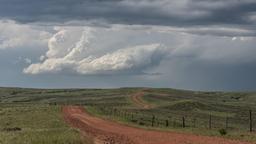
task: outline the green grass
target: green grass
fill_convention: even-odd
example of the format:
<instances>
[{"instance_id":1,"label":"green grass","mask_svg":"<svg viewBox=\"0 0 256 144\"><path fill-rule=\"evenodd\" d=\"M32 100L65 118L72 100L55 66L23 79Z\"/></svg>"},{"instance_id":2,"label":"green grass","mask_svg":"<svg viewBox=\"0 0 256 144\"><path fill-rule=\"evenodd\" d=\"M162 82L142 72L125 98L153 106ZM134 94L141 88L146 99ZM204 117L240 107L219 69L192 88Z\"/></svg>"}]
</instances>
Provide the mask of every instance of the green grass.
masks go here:
<instances>
[{"instance_id":1,"label":"green grass","mask_svg":"<svg viewBox=\"0 0 256 144\"><path fill-rule=\"evenodd\" d=\"M246 141L251 142L256 144L256 134L248 132L249 131L241 130L227 129L227 134L223 136L219 133L220 128L214 128L210 129L206 127L199 127L193 128L195 127L190 127L182 128L180 123L178 119L176 119L176 123L174 127L172 122L170 122L168 127L166 127L164 122L158 126L155 121L153 128L151 125L151 117L147 117L146 115L135 115L132 119L131 116L125 116L117 114L115 115L110 115L109 112L104 111L100 108L96 106L86 106L87 111L95 116L100 117L107 120L114 121L118 123L135 127L150 130L167 131L183 133L187 133L199 135L210 136L219 137L223 137L229 139L233 139ZM144 122L141 125L140 122ZM143 117L143 120L140 119Z\"/></svg>"},{"instance_id":2,"label":"green grass","mask_svg":"<svg viewBox=\"0 0 256 144\"><path fill-rule=\"evenodd\" d=\"M167 131L174 131L191 133L203 135L216 136L220 136L219 129L225 128L226 120L228 118L228 126L226 138L246 140L256 142L256 133L248 133L248 116L249 110L253 110L253 122L256 126L256 93L250 92L208 92L192 91L169 89L164 88L160 89L144 89L145 95L142 100L150 104L154 105L154 109L141 109L131 102L130 96L139 91L144 90L141 88L101 89L31 89L9 88L0 88L0 103L1 107L0 114L0 129L7 127L21 127L23 131L9 132L1 131L0 137L3 143L16 143L14 142L25 143L31 140L31 143L58 143L52 141L59 141L59 143L80 143L79 132L68 127L62 119L59 106L53 106L66 104L73 105L82 105L87 107L90 112L98 116L134 126L149 129L155 129ZM151 126L152 115L156 116L156 122L153 128ZM186 128L181 128L183 116L186 120ZM212 119L212 129L208 128L210 114ZM164 126L167 119L169 123L169 127ZM116 114L111 113L115 109L120 113ZM131 121L131 114L133 114L133 118Z\"/></svg>"},{"instance_id":3,"label":"green grass","mask_svg":"<svg viewBox=\"0 0 256 144\"><path fill-rule=\"evenodd\" d=\"M195 113L208 114L206 115L211 114L213 116L226 118L227 117L234 117L235 115L235 113L223 112L213 111L209 111L205 110L195 109Z\"/></svg>"},{"instance_id":4,"label":"green grass","mask_svg":"<svg viewBox=\"0 0 256 144\"><path fill-rule=\"evenodd\" d=\"M59 106L36 105L26 104L27 105L21 104L2 104L0 107L0 144L82 144L79 132L76 130L71 128L63 121ZM12 129L14 128L20 128L21 130L8 130L6 129Z\"/></svg>"}]
</instances>

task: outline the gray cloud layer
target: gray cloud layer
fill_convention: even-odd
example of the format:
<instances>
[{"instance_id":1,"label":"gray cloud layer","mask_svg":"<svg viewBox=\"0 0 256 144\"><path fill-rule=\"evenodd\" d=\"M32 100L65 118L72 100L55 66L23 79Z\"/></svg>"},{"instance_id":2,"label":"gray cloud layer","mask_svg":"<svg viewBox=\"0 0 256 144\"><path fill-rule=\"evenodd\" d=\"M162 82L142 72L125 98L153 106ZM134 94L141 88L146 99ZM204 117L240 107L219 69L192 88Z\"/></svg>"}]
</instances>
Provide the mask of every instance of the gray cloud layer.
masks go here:
<instances>
[{"instance_id":1,"label":"gray cloud layer","mask_svg":"<svg viewBox=\"0 0 256 144\"><path fill-rule=\"evenodd\" d=\"M12 19L23 23L34 22L57 22L57 23L80 20L90 20L103 21L109 23L154 25L183 26L200 25L224 25L228 24L235 25L242 25L249 28L256 23L256 0L179 0L174 1L170 0L93 0L39 0L1 0L0 9L0 18Z\"/></svg>"}]
</instances>

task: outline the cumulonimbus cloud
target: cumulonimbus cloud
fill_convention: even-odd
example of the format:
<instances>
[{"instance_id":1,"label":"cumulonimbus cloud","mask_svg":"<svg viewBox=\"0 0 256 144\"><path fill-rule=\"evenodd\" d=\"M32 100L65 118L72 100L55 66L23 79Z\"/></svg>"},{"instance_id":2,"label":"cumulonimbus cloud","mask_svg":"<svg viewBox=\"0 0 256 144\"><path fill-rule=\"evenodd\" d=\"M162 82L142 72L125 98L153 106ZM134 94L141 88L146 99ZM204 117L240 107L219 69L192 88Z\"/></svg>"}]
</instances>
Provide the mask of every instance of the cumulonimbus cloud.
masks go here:
<instances>
[{"instance_id":1,"label":"cumulonimbus cloud","mask_svg":"<svg viewBox=\"0 0 256 144\"><path fill-rule=\"evenodd\" d=\"M147 69L160 63L163 58L167 55L167 50L165 46L157 43L133 46L127 48L123 48L110 52L99 55L92 54L95 50L91 45L91 39L93 39L93 29L87 27L87 28L71 30L65 29L59 30L53 37L49 39L48 46L49 49L46 54L46 59L40 63L32 64L26 68L25 68L23 72L29 74L54 73L69 72L73 73L86 74L111 74L120 73L124 74L139 73L143 73L143 70Z\"/></svg>"}]
</instances>

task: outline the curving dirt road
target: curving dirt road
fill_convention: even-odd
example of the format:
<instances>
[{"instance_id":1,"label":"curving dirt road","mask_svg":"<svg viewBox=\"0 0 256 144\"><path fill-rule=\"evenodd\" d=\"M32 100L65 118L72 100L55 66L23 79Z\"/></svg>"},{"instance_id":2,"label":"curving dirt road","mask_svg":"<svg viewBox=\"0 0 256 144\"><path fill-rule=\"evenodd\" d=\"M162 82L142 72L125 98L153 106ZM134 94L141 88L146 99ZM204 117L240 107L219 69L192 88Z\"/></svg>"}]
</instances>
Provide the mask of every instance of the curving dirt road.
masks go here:
<instances>
[{"instance_id":1,"label":"curving dirt road","mask_svg":"<svg viewBox=\"0 0 256 144\"><path fill-rule=\"evenodd\" d=\"M153 106L143 101L142 97L144 96L144 92L143 91L139 91L141 92L138 92L131 96L131 98L132 102L138 106L139 107L145 109L149 109L153 108Z\"/></svg>"},{"instance_id":2,"label":"curving dirt road","mask_svg":"<svg viewBox=\"0 0 256 144\"><path fill-rule=\"evenodd\" d=\"M86 135L93 138L95 144L250 144L250 143L231 140L215 137L199 136L190 134L186 134L171 132L164 132L149 130L142 129L131 127L110 121L105 120L92 116L85 111L82 107L74 106L64 106L62 110L65 120L72 126L81 130L82 133L86 133Z\"/></svg>"}]
</instances>

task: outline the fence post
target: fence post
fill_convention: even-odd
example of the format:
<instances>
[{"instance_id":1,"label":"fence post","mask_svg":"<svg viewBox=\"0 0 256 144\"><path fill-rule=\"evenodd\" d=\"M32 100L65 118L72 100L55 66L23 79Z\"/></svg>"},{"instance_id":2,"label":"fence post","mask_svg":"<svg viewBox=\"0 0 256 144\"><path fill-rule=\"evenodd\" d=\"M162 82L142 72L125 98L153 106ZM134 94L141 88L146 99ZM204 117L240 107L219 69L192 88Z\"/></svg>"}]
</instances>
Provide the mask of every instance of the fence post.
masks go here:
<instances>
[{"instance_id":1,"label":"fence post","mask_svg":"<svg viewBox=\"0 0 256 144\"><path fill-rule=\"evenodd\" d=\"M124 110L124 118L126 118L127 114L126 110Z\"/></svg>"},{"instance_id":2,"label":"fence post","mask_svg":"<svg viewBox=\"0 0 256 144\"><path fill-rule=\"evenodd\" d=\"M174 118L173 123L173 127L176 127L176 120Z\"/></svg>"},{"instance_id":3,"label":"fence post","mask_svg":"<svg viewBox=\"0 0 256 144\"><path fill-rule=\"evenodd\" d=\"M212 127L212 117L210 113L209 120L209 129L213 128Z\"/></svg>"},{"instance_id":4,"label":"fence post","mask_svg":"<svg viewBox=\"0 0 256 144\"><path fill-rule=\"evenodd\" d=\"M169 125L169 121L167 119L166 121L166 127L170 126Z\"/></svg>"},{"instance_id":5,"label":"fence post","mask_svg":"<svg viewBox=\"0 0 256 144\"><path fill-rule=\"evenodd\" d=\"M152 123L151 125L153 128L155 120L155 116L153 114L152 119Z\"/></svg>"},{"instance_id":6,"label":"fence post","mask_svg":"<svg viewBox=\"0 0 256 144\"><path fill-rule=\"evenodd\" d=\"M114 108L114 116L118 115L117 114L117 110L118 109Z\"/></svg>"},{"instance_id":7,"label":"fence post","mask_svg":"<svg viewBox=\"0 0 256 144\"><path fill-rule=\"evenodd\" d=\"M252 128L252 110L249 110L249 119L250 127L250 131L251 133L253 129Z\"/></svg>"},{"instance_id":8,"label":"fence post","mask_svg":"<svg viewBox=\"0 0 256 144\"><path fill-rule=\"evenodd\" d=\"M185 128L185 117L182 117L182 127Z\"/></svg>"},{"instance_id":9,"label":"fence post","mask_svg":"<svg viewBox=\"0 0 256 144\"><path fill-rule=\"evenodd\" d=\"M196 125L196 118L194 118L193 121L193 126L195 129Z\"/></svg>"},{"instance_id":10,"label":"fence post","mask_svg":"<svg viewBox=\"0 0 256 144\"><path fill-rule=\"evenodd\" d=\"M228 117L226 117L226 126L225 126L227 130L228 128Z\"/></svg>"}]
</instances>

